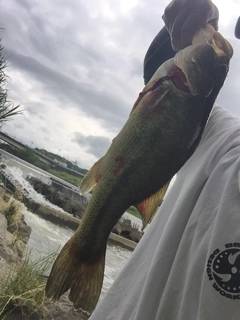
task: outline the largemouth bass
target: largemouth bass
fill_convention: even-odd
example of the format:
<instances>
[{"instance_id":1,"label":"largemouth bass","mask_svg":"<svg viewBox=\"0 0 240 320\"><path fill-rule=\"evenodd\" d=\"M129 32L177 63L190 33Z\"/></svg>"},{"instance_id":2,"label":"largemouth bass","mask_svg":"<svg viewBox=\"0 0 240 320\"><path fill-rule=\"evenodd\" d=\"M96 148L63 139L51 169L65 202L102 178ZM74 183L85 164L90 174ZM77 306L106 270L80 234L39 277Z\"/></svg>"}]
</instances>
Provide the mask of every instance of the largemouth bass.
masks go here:
<instances>
[{"instance_id":1,"label":"largemouth bass","mask_svg":"<svg viewBox=\"0 0 240 320\"><path fill-rule=\"evenodd\" d=\"M46 296L57 299L65 292L70 289L69 299L73 302L75 309L81 308L90 314L94 309L101 291L104 272L106 245L109 234L120 217L131 205L135 205L141 213L144 227L152 219L171 179L190 157L199 143L201 136L218 93L224 82L228 71L230 59L233 53L231 45L216 31L209 24L195 35L192 45L178 52L174 58L167 61L159 68L140 94L124 127L115 139L104 157L94 164L83 180L79 190L83 192L89 191L96 185L92 196L80 225L75 233L62 249L53 266L46 287Z\"/></svg>"}]
</instances>

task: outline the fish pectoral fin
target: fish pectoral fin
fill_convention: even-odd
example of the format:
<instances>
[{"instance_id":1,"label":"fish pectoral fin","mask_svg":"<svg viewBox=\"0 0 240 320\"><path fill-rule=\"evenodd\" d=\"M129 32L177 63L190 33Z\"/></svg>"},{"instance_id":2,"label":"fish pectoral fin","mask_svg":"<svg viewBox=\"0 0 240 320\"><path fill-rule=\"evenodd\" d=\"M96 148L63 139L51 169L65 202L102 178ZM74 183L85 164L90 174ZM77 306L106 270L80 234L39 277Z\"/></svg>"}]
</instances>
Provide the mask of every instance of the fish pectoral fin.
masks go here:
<instances>
[{"instance_id":1,"label":"fish pectoral fin","mask_svg":"<svg viewBox=\"0 0 240 320\"><path fill-rule=\"evenodd\" d=\"M81 256L74 248L73 236L65 245L60 253L54 263L45 288L46 297L55 300L59 300L60 296L70 289L69 300L72 302L75 309L80 309L89 314L93 312L100 296L104 276L105 256L106 248L96 259L89 261L85 259L81 260Z\"/></svg>"},{"instance_id":2,"label":"fish pectoral fin","mask_svg":"<svg viewBox=\"0 0 240 320\"><path fill-rule=\"evenodd\" d=\"M99 168L101 164L104 157L102 157L94 164L84 177L79 188L81 193L85 193L91 191L96 184L98 183L99 175Z\"/></svg>"},{"instance_id":3,"label":"fish pectoral fin","mask_svg":"<svg viewBox=\"0 0 240 320\"><path fill-rule=\"evenodd\" d=\"M147 225L147 224L151 222L166 192L169 185L170 181L169 181L158 191L154 194L139 203L134 205L139 211L141 214L142 218L143 226L142 230L144 230Z\"/></svg>"}]
</instances>

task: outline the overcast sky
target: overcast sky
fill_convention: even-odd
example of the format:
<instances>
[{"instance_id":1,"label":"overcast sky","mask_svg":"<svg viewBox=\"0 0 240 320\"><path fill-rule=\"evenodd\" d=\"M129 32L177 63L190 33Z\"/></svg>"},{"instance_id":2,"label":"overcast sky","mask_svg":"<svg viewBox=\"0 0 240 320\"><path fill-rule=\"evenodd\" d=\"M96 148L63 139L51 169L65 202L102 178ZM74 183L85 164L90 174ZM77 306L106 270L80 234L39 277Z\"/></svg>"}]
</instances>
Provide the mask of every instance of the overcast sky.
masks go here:
<instances>
[{"instance_id":1,"label":"overcast sky","mask_svg":"<svg viewBox=\"0 0 240 320\"><path fill-rule=\"evenodd\" d=\"M15 117L3 126L2 130L18 140L30 146L42 148L60 155L72 161L77 160L80 167L89 169L99 157L105 153L114 137L118 133L128 117L133 104L143 87L142 64L148 46L163 25L162 16L164 9L169 2L164 0L10 0L1 0L0 5L0 14L2 43L4 47L4 55L9 63L7 73L9 77L9 97L16 105L20 103L24 113ZM217 100L223 106L240 118L240 40L234 39L234 27L240 12L240 0L214 0L220 11L220 31L231 43L235 51L228 78Z\"/></svg>"}]
</instances>

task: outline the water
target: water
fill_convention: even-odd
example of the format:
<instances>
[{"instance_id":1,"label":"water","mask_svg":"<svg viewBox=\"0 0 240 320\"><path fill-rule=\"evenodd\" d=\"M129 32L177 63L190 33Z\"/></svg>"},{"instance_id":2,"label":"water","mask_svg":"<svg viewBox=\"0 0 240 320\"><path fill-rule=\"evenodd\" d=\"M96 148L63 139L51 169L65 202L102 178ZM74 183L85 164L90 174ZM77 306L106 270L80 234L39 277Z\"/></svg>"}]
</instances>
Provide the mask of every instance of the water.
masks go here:
<instances>
[{"instance_id":1,"label":"water","mask_svg":"<svg viewBox=\"0 0 240 320\"><path fill-rule=\"evenodd\" d=\"M28 249L31 253L31 259L34 261L44 257L54 252L59 252L68 239L72 236L73 231L67 228L60 227L50 222L43 219L27 210L28 209L23 205L23 215L24 213L26 223L31 226L32 232L28 244ZM63 210L44 199L44 197L36 192L31 186L25 178L30 175L42 180L45 183L51 183L51 175L40 169L1 150L2 157L2 161L7 165L6 172L14 177L36 202L56 208L59 210L64 211ZM107 248L106 257L105 273L101 297L103 297L131 255L131 251L120 246L108 244ZM141 226L141 220L125 212L124 216L131 219L135 225ZM77 189L76 187L69 184L70 188Z\"/></svg>"},{"instance_id":2,"label":"water","mask_svg":"<svg viewBox=\"0 0 240 320\"><path fill-rule=\"evenodd\" d=\"M73 231L67 228L59 227L50 222L45 220L30 212L24 206L23 214L24 214L26 223L32 227L32 232L28 244L28 248L31 252L31 257L33 261L39 260L40 259L55 252L59 252L60 250L73 233ZM131 251L122 247L108 244L107 248L106 257L105 273L101 297L101 299L108 290L115 279L127 261L130 256Z\"/></svg>"}]
</instances>

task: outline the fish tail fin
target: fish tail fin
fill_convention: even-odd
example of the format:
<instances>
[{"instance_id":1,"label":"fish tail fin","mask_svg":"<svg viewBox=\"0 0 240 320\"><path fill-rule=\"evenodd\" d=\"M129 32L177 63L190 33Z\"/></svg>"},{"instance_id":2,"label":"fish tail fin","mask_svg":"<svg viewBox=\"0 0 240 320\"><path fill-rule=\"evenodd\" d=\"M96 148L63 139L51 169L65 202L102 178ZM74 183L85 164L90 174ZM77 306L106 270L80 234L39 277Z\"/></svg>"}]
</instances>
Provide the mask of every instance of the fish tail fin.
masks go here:
<instances>
[{"instance_id":1,"label":"fish tail fin","mask_svg":"<svg viewBox=\"0 0 240 320\"><path fill-rule=\"evenodd\" d=\"M73 247L72 237L63 248L54 263L45 288L46 297L58 300L60 296L70 289L69 299L73 304L75 309L81 309L90 315L92 313L96 305L100 295L104 276L105 254L106 249L100 257L90 261L86 261L86 258L81 261L81 257L77 255L76 251Z\"/></svg>"}]
</instances>

